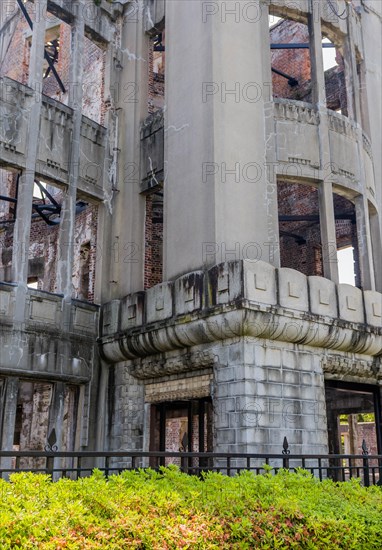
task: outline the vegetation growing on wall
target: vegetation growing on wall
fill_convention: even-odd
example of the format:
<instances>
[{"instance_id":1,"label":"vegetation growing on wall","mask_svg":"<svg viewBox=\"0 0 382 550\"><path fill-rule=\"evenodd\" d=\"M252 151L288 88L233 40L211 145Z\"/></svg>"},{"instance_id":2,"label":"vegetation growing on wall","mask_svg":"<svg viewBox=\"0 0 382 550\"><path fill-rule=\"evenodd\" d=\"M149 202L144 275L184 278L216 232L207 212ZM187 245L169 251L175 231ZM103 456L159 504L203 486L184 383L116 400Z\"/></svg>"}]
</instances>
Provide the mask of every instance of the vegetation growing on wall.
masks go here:
<instances>
[{"instance_id":1,"label":"vegetation growing on wall","mask_svg":"<svg viewBox=\"0 0 382 550\"><path fill-rule=\"evenodd\" d=\"M73 481L66 479L51 484L48 476L23 473L11 475L11 483L0 480L0 546L3 550L37 548L46 550L107 548L112 549L234 549L269 548L373 550L381 548L382 534L382 490L378 487L364 488L356 481L337 484L329 480L320 482L303 470L295 474L284 471L275 476L270 474L255 476L247 472L232 478L215 473L206 474L203 479L182 474L173 466L158 473L154 471L125 472L106 480L98 470L91 477Z\"/></svg>"}]
</instances>

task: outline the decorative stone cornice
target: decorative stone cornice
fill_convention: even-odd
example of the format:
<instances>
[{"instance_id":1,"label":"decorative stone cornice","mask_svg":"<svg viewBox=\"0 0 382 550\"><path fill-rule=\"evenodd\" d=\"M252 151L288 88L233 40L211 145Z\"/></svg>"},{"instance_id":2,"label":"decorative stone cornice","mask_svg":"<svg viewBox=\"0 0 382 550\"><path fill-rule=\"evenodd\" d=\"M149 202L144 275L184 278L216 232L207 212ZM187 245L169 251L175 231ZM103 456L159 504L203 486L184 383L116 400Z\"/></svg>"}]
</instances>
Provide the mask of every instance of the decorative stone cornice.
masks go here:
<instances>
[{"instance_id":1,"label":"decorative stone cornice","mask_svg":"<svg viewBox=\"0 0 382 550\"><path fill-rule=\"evenodd\" d=\"M358 358L355 359L337 356L329 356L324 359L322 363L322 367L325 374L329 375L333 375L337 378L346 378L353 377L359 379L364 379L370 381L382 382L382 362L378 359L367 361L368 360L363 361Z\"/></svg>"},{"instance_id":2,"label":"decorative stone cornice","mask_svg":"<svg viewBox=\"0 0 382 550\"><path fill-rule=\"evenodd\" d=\"M357 138L357 127L356 123L343 115L330 110L328 110L328 117L329 129L335 132L346 136L354 140L358 139Z\"/></svg>"},{"instance_id":3,"label":"decorative stone cornice","mask_svg":"<svg viewBox=\"0 0 382 550\"><path fill-rule=\"evenodd\" d=\"M320 118L319 113L315 111L312 105L306 102L294 101L283 99L274 99L274 111L276 120L285 120L315 125L319 125Z\"/></svg>"},{"instance_id":4,"label":"decorative stone cornice","mask_svg":"<svg viewBox=\"0 0 382 550\"><path fill-rule=\"evenodd\" d=\"M130 367L130 373L135 377L139 379L158 378L169 375L184 373L212 367L216 359L212 351L208 350L193 352L188 351L182 354L177 354L173 356L169 354L162 354L158 360L158 356L153 357L151 356L133 361Z\"/></svg>"},{"instance_id":5,"label":"decorative stone cornice","mask_svg":"<svg viewBox=\"0 0 382 550\"><path fill-rule=\"evenodd\" d=\"M370 291L363 291L349 285L337 285L322 277L307 277L301 273L287 268L276 269L265 262L236 261L218 265L205 272L190 273L173 282L159 284L143 293L128 296L121 301L116 300L102 307L101 335L99 340L101 353L106 361L113 363L124 361L237 337L249 336L253 338L267 339L312 346L327 349L377 356L382 354L381 294Z\"/></svg>"}]
</instances>

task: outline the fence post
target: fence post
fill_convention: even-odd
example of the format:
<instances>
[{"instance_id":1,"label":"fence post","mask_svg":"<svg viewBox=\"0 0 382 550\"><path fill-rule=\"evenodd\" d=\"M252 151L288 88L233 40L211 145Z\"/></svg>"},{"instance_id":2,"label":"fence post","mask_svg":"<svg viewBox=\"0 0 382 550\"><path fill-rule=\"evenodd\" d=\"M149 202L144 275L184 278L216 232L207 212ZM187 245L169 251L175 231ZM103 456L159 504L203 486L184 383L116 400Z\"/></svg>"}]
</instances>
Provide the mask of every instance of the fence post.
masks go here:
<instances>
[{"instance_id":1,"label":"fence post","mask_svg":"<svg viewBox=\"0 0 382 550\"><path fill-rule=\"evenodd\" d=\"M52 453L47 456L46 465L46 471L51 477L53 482L54 462L54 455L53 453L57 452L58 448L56 444L57 440L55 429L53 428L48 437L47 442L45 446L45 451L48 453Z\"/></svg>"},{"instance_id":2,"label":"fence post","mask_svg":"<svg viewBox=\"0 0 382 550\"><path fill-rule=\"evenodd\" d=\"M370 484L370 478L369 463L369 459L368 454L369 454L367 446L365 439L363 439L362 446L363 463L364 479L364 486L369 488Z\"/></svg>"},{"instance_id":3,"label":"fence post","mask_svg":"<svg viewBox=\"0 0 382 550\"><path fill-rule=\"evenodd\" d=\"M283 449L282 454L284 455L283 460L283 468L289 470L289 460L288 455L290 454L289 445L288 441L286 436L285 435L283 442Z\"/></svg>"}]
</instances>

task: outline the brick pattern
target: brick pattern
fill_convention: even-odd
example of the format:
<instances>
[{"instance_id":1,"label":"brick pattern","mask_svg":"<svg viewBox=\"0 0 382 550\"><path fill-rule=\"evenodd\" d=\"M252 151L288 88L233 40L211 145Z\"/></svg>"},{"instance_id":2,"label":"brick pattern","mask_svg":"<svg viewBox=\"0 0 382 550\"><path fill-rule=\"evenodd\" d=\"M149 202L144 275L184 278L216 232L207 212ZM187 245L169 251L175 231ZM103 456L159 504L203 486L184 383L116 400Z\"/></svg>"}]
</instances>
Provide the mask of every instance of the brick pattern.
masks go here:
<instances>
[{"instance_id":1,"label":"brick pattern","mask_svg":"<svg viewBox=\"0 0 382 550\"><path fill-rule=\"evenodd\" d=\"M76 219L74 247L73 292L73 297L89 300L91 303L94 299L95 275L95 266L97 258L97 230L98 208L90 204L86 209L77 215ZM29 261L40 259L44 267L44 271L38 278L38 289L50 292L61 292L56 283L56 268L60 253L58 246L59 226L49 226L42 220L37 218L32 220L31 227L30 245L28 255ZM9 268L11 264L13 241L13 225L8 225L0 234L0 240L3 246L0 261L0 268ZM83 266L80 253L83 243L90 243L90 250L88 259L89 279L89 286L87 296L81 295L81 270Z\"/></svg>"},{"instance_id":2,"label":"brick pattern","mask_svg":"<svg viewBox=\"0 0 382 550\"><path fill-rule=\"evenodd\" d=\"M163 282L163 197L159 197L156 193L146 196L145 235L144 285L145 290ZM148 79L148 112L151 114L159 110L164 108L165 98L165 52L154 52L154 39L150 41L148 56L148 68L149 72ZM165 45L165 31L162 34L162 44Z\"/></svg>"},{"instance_id":3,"label":"brick pattern","mask_svg":"<svg viewBox=\"0 0 382 550\"><path fill-rule=\"evenodd\" d=\"M149 88L148 95L148 109L149 113L153 113L160 109L163 109L165 100L165 52L154 52L154 41L151 39L149 48L148 63L149 72L148 79ZM162 44L165 45L165 31L162 34Z\"/></svg>"},{"instance_id":4,"label":"brick pattern","mask_svg":"<svg viewBox=\"0 0 382 550\"><path fill-rule=\"evenodd\" d=\"M291 87L286 79L272 72L273 97L311 102L312 98L311 94L312 90L310 54L309 49L281 50L271 51L271 61L274 68L280 70L298 80L299 86ZM347 97L346 92L344 59L337 49L336 58L337 65L325 72L327 107L335 111L340 110L347 117ZM270 38L272 43L309 43L309 31L307 25L289 20L282 20L270 29Z\"/></svg>"},{"instance_id":5,"label":"brick pattern","mask_svg":"<svg viewBox=\"0 0 382 550\"><path fill-rule=\"evenodd\" d=\"M280 238L281 266L296 269L307 275L321 275L323 271L322 265L321 242L320 228L319 224L312 222L280 222L280 232L284 232L301 236L306 242L306 244L297 243L293 237L281 233ZM278 202L280 215L313 215L319 213L318 195L317 190L313 187L297 184L291 184L284 182L278 182Z\"/></svg>"},{"instance_id":6,"label":"brick pattern","mask_svg":"<svg viewBox=\"0 0 382 550\"><path fill-rule=\"evenodd\" d=\"M271 59L272 67L284 72L299 81L299 86L293 87L290 86L287 79L279 75L272 73L273 96L277 98L287 98L291 99L309 101L311 86L311 66L309 49L299 49L291 50L281 49L271 51ZM271 43L294 43L309 42L309 31L306 25L289 20L282 20L273 27L270 31Z\"/></svg>"},{"instance_id":7,"label":"brick pattern","mask_svg":"<svg viewBox=\"0 0 382 550\"><path fill-rule=\"evenodd\" d=\"M362 444L363 440L365 440L370 455L378 454L378 450L376 432L376 427L375 423L371 422L357 422L357 438L358 448L355 454L362 454ZM341 434L347 434L349 430L348 425L341 424L340 428ZM345 447L344 451L346 455L350 452L345 442Z\"/></svg>"},{"instance_id":8,"label":"brick pattern","mask_svg":"<svg viewBox=\"0 0 382 550\"><path fill-rule=\"evenodd\" d=\"M323 276L322 251L320 228L319 223L310 221L302 222L280 222L280 244L281 266L298 270L308 276L312 275ZM319 211L318 193L316 189L306 185L289 183L280 181L278 185L278 206L280 215L317 215ZM360 282L360 265L358 253L357 234L357 225L350 220L336 220L336 232L337 248L342 248L348 246L354 246L354 253L356 282ZM333 199L336 213L354 213L354 205L344 197L334 194ZM288 233L302 237L306 242L300 243L292 236L287 236L281 232Z\"/></svg>"},{"instance_id":9,"label":"brick pattern","mask_svg":"<svg viewBox=\"0 0 382 550\"><path fill-rule=\"evenodd\" d=\"M76 220L74 248L73 297L94 301L97 224L97 206L89 206L86 210L77 215ZM85 37L84 44L84 69L82 113L100 124L104 122L106 108L104 100L104 78L106 53L97 45ZM32 259L41 258L45 266L44 273L38 280L38 288L51 292L58 292L56 281L56 264L60 254L58 247L58 226L49 226L42 220L36 218L31 221L31 233L28 257ZM71 27L62 21L60 24L47 31L47 41L59 37L60 47L56 69L67 90L63 95L55 78L52 73L43 81L43 93L63 103L68 104L71 51ZM16 28L7 53L0 68L0 75L8 77L26 84L28 79L30 48L31 44L29 28L25 19L21 18ZM0 269L10 267L11 251L13 244L13 224L1 224L0 229L0 242L2 246L2 254L0 260ZM84 268L80 253L82 244L90 242L89 266L89 289L86 297L81 292L81 279ZM1 180L1 194L15 197L16 175L2 170L0 174ZM0 220L10 219L11 204L0 200ZM62 194L52 187L51 191L58 202L62 202ZM48 21L54 19L52 15L48 14ZM8 269L4 272L7 279ZM27 9L32 9L27 3Z\"/></svg>"},{"instance_id":10,"label":"brick pattern","mask_svg":"<svg viewBox=\"0 0 382 550\"><path fill-rule=\"evenodd\" d=\"M147 195L146 200L145 238L145 254L144 277L144 288L145 290L154 286L163 281L163 198L156 195Z\"/></svg>"}]
</instances>

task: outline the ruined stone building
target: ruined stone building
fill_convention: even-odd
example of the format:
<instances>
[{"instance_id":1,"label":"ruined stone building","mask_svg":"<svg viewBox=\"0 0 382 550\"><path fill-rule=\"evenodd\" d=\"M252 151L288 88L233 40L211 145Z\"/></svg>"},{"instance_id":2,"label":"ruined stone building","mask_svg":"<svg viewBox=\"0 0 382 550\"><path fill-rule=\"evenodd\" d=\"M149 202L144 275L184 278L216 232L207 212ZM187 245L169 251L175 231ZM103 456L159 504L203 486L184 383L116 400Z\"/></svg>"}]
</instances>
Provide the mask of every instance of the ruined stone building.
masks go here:
<instances>
[{"instance_id":1,"label":"ruined stone building","mask_svg":"<svg viewBox=\"0 0 382 550\"><path fill-rule=\"evenodd\" d=\"M382 286L381 41L382 3L378 0L97 0L9 0L1 3L0 38L0 244L0 449L42 450L54 429L58 450L172 450L279 453L285 435L293 453L359 452L364 437L372 451L382 453ZM343 253L350 257L347 282L341 270Z\"/></svg>"}]
</instances>

